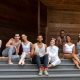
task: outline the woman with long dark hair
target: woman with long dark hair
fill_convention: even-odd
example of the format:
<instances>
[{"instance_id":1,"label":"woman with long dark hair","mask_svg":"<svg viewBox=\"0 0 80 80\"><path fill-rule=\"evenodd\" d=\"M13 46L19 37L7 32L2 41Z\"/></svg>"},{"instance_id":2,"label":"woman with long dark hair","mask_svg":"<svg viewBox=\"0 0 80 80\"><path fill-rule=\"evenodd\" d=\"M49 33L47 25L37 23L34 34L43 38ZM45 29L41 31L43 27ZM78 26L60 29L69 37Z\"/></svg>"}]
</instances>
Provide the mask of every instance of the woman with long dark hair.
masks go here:
<instances>
[{"instance_id":1,"label":"woman with long dark hair","mask_svg":"<svg viewBox=\"0 0 80 80\"><path fill-rule=\"evenodd\" d=\"M64 56L64 58L71 59L72 59L74 63L77 67L79 69L80 69L80 65L79 67L80 63L80 62L77 55L76 50L75 44L72 43L72 40L70 36L68 34L66 37L66 41L68 41L64 44L63 48Z\"/></svg>"},{"instance_id":2,"label":"woman with long dark hair","mask_svg":"<svg viewBox=\"0 0 80 80\"><path fill-rule=\"evenodd\" d=\"M28 40L26 35L25 34L21 34L23 35L21 36L23 41L22 41L21 45L22 49L21 47L22 51L21 58L18 64L20 65L24 65L25 63L25 58L31 58L32 45L32 43Z\"/></svg>"}]
</instances>

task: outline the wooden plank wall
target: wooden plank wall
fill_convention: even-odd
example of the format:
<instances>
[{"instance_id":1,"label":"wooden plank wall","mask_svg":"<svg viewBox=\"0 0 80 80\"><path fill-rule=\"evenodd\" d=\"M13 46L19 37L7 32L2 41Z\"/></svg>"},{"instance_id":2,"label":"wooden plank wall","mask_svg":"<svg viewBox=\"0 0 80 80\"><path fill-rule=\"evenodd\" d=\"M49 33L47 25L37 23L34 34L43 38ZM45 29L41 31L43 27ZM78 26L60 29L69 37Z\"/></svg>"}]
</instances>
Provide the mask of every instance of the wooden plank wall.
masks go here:
<instances>
[{"instance_id":1,"label":"wooden plank wall","mask_svg":"<svg viewBox=\"0 0 80 80\"><path fill-rule=\"evenodd\" d=\"M70 34L71 35L74 42L76 43L77 39L77 36L80 31L80 12L76 11L61 10L54 10L54 8L52 7L48 7L47 12L47 27L46 31L47 35L46 37L47 39L47 43L49 43L51 37L55 37L55 38L59 35L59 31L62 29L63 30L65 30L66 34Z\"/></svg>"}]
</instances>

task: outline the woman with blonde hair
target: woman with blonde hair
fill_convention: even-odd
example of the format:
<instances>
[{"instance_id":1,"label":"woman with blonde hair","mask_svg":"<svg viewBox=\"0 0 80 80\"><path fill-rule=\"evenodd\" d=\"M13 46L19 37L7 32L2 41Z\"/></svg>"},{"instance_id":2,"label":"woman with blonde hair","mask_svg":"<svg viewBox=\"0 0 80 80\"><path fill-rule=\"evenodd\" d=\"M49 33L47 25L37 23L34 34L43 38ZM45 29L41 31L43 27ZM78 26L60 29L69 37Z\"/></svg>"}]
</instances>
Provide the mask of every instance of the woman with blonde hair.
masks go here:
<instances>
[{"instance_id":1,"label":"woman with blonde hair","mask_svg":"<svg viewBox=\"0 0 80 80\"><path fill-rule=\"evenodd\" d=\"M57 39L53 38L52 39L50 42L50 46L47 48L47 52L49 57L49 61L50 65L49 63L48 68L53 67L60 64L61 62L61 61L58 56L58 53L59 49L55 44L55 40Z\"/></svg>"}]
</instances>

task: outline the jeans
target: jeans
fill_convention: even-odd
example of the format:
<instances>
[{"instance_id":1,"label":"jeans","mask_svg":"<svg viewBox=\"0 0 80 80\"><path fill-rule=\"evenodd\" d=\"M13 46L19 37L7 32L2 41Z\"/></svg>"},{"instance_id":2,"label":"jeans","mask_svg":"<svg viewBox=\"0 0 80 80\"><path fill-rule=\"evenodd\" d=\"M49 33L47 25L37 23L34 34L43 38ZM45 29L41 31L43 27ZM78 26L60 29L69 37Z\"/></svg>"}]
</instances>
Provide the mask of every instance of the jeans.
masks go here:
<instances>
[{"instance_id":1,"label":"jeans","mask_svg":"<svg viewBox=\"0 0 80 80\"><path fill-rule=\"evenodd\" d=\"M5 48L2 52L2 56L7 57L10 59L13 59L11 60L19 58L19 55L14 55L14 54L16 51L14 47L9 47L11 48Z\"/></svg>"},{"instance_id":2,"label":"jeans","mask_svg":"<svg viewBox=\"0 0 80 80\"><path fill-rule=\"evenodd\" d=\"M37 64L37 67L40 68L42 63L46 69L48 65L48 54L47 54L45 55L42 57L41 57L37 55L35 55L32 59L32 63Z\"/></svg>"}]
</instances>

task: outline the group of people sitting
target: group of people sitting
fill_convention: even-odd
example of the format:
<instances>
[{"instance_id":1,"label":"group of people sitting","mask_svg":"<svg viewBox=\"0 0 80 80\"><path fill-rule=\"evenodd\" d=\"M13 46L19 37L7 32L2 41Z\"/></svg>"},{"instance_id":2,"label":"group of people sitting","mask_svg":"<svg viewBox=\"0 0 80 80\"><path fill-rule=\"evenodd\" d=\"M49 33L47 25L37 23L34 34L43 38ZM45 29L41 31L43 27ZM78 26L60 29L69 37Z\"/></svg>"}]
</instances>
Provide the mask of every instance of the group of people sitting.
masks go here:
<instances>
[{"instance_id":1,"label":"group of people sitting","mask_svg":"<svg viewBox=\"0 0 80 80\"><path fill-rule=\"evenodd\" d=\"M60 36L59 36L55 39L56 38L51 38L50 43L50 45L48 46L44 43L43 42L43 37L42 35L38 35L37 38L37 42L34 44L28 40L27 36L24 34L21 35L21 39L22 38L20 41L20 36L19 34L15 34L15 36L8 41L6 45L6 47L2 52L2 56L3 56L7 57L8 55L8 62L9 64L13 64L12 59L12 58L14 55L15 53L15 57L20 55L18 54L21 53L19 62L17 63L20 65L24 65L25 63L25 59L28 58L32 61L33 64L37 64L37 66L39 70L39 74L40 76L44 74L44 75L48 75L48 68L50 68L60 64L61 62L61 61L58 54L59 53L61 52L63 54L63 58L70 59L72 59L74 63L77 67L79 70L80 68L80 64L79 55L78 55L80 52L80 34L79 37L77 44L77 48L76 46L73 42L72 44L72 40L70 36L71 35L65 35L65 34L64 30L61 30L60 32Z\"/></svg>"}]
</instances>

